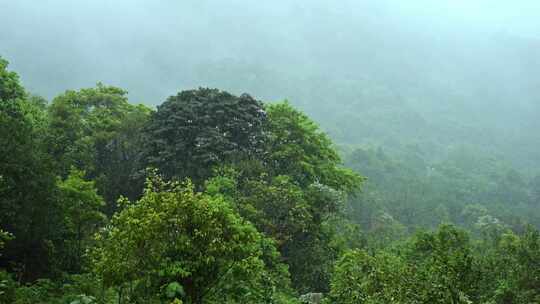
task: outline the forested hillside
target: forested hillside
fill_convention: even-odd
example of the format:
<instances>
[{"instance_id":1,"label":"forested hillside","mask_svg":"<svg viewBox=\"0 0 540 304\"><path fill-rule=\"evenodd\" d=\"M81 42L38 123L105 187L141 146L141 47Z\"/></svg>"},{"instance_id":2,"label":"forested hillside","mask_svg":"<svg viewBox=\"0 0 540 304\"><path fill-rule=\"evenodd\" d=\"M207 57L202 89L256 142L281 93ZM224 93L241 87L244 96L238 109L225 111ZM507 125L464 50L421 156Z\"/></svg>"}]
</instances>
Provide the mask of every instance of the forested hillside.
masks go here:
<instances>
[{"instance_id":1,"label":"forested hillside","mask_svg":"<svg viewBox=\"0 0 540 304\"><path fill-rule=\"evenodd\" d=\"M540 2L536 0L336 0L227 0L84 0L0 0L0 304L434 304L540 304Z\"/></svg>"},{"instance_id":2,"label":"forested hillside","mask_svg":"<svg viewBox=\"0 0 540 304\"><path fill-rule=\"evenodd\" d=\"M26 90L4 59L0 60L0 303L319 303L540 303L540 209L540 177L517 169L513 162L499 159L474 146L461 144L435 157L417 143L395 146L390 154L387 147L353 142L338 149L318 124L287 101L265 103L247 94L235 95L218 89L202 88L181 91L172 95L155 108L129 102L126 90L100 83L90 88L65 91L49 101Z\"/></svg>"}]
</instances>

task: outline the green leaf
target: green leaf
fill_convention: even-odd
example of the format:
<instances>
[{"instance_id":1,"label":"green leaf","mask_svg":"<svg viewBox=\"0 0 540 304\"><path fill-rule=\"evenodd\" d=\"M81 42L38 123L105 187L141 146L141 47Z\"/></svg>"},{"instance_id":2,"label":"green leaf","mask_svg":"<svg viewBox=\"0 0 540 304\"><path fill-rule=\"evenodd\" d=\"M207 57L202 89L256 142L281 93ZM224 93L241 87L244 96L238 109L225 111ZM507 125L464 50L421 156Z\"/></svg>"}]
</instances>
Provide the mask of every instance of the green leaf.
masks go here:
<instances>
[{"instance_id":1,"label":"green leaf","mask_svg":"<svg viewBox=\"0 0 540 304\"><path fill-rule=\"evenodd\" d=\"M166 290L165 292L167 297L172 299L178 295L183 296L181 297L185 296L185 293L183 287L180 283L176 282L172 282L167 285Z\"/></svg>"}]
</instances>

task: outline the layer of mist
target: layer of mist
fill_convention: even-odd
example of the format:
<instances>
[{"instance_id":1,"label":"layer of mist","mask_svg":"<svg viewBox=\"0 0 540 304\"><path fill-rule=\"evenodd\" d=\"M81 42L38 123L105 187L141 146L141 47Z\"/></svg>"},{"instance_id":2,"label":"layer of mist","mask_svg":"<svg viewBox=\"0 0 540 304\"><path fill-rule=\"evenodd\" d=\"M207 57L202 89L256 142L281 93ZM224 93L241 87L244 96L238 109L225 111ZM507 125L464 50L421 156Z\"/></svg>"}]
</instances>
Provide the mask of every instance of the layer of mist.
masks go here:
<instances>
[{"instance_id":1,"label":"layer of mist","mask_svg":"<svg viewBox=\"0 0 540 304\"><path fill-rule=\"evenodd\" d=\"M438 155L461 144L477 146L498 157L507 158L523 169L540 168L538 127L540 86L540 3L536 1L426 1L374 1L302 1L284 0L267 2L242 0L228 1L134 1L0 0L0 54L11 62L11 68L19 72L26 88L49 99L65 90L92 86L98 81L128 89L132 101L156 105L179 90L202 86L215 87L237 93L247 92L264 101L288 99L309 113L342 145L381 145L393 149L415 141L426 154Z\"/></svg>"}]
</instances>

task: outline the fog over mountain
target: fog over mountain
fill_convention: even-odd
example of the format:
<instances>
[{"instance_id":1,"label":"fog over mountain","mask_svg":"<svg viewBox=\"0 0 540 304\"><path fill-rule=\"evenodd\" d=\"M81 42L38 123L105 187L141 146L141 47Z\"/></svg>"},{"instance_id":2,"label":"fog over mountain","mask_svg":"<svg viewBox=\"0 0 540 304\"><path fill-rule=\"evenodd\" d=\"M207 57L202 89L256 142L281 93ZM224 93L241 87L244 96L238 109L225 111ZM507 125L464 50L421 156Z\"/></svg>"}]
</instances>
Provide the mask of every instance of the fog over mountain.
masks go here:
<instances>
[{"instance_id":1,"label":"fog over mountain","mask_svg":"<svg viewBox=\"0 0 540 304\"><path fill-rule=\"evenodd\" d=\"M238 93L247 92L265 101L288 99L312 115L338 142L348 144L375 144L391 147L399 145L400 138L417 140L424 150L440 152L458 144L475 144L527 167L539 160L536 150L540 141L533 130L538 130L540 86L540 3L536 1L426 1L374 1L303 1L283 0L267 2L242 0L228 1L132 1L0 0L0 52L21 75L24 84L30 90L49 99L67 89L93 86L98 81L122 87L129 91L131 101L156 105L178 90L203 86L215 87Z\"/></svg>"}]
</instances>

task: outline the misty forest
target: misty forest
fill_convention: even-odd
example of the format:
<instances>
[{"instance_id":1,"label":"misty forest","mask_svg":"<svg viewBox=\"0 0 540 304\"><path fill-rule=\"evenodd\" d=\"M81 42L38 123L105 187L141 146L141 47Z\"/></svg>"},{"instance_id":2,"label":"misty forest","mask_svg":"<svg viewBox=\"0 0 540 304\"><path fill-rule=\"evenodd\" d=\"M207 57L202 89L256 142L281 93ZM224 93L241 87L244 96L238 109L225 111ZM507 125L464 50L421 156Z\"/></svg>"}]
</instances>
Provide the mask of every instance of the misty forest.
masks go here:
<instances>
[{"instance_id":1,"label":"misty forest","mask_svg":"<svg viewBox=\"0 0 540 304\"><path fill-rule=\"evenodd\" d=\"M0 1L0 304L216 304L226 303L333 304L523 304L540 303L540 2L529 0L404 0L288 0L266 1L232 0Z\"/></svg>"}]
</instances>

